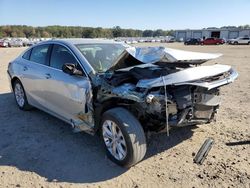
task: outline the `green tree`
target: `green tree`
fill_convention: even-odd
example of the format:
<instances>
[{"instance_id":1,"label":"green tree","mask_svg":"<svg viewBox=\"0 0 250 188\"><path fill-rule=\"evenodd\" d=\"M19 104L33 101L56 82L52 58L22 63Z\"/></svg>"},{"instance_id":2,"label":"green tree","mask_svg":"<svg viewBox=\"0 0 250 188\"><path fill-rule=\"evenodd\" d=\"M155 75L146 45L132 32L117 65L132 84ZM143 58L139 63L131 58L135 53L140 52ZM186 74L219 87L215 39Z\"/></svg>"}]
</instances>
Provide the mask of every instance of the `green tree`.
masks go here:
<instances>
[{"instance_id":1,"label":"green tree","mask_svg":"<svg viewBox=\"0 0 250 188\"><path fill-rule=\"evenodd\" d=\"M143 33L143 37L153 37L153 32L154 34L153 30L144 30Z\"/></svg>"},{"instance_id":2,"label":"green tree","mask_svg":"<svg viewBox=\"0 0 250 188\"><path fill-rule=\"evenodd\" d=\"M0 37L28 37L26 38L35 37L42 37L47 38L53 37L60 38L64 37L69 38L73 37L76 38L102 38L125 37L139 37L144 36L142 37L162 36L169 35L173 34L173 31L164 31L160 29L154 31L152 30L147 30L141 31L143 30L127 29L122 29L119 25L112 28L103 28L99 27L95 28L90 27L60 26L56 25L44 27L34 27L23 25L6 25L4 26L0 26ZM245 28L249 28L249 25L239 27Z\"/></svg>"},{"instance_id":3,"label":"green tree","mask_svg":"<svg viewBox=\"0 0 250 188\"><path fill-rule=\"evenodd\" d=\"M164 36L164 31L161 29L156 29L158 30L154 31L153 35L154 37L159 36Z\"/></svg>"},{"instance_id":4,"label":"green tree","mask_svg":"<svg viewBox=\"0 0 250 188\"><path fill-rule=\"evenodd\" d=\"M50 38L51 37L50 33L49 33L46 31L42 31L41 37L42 36L44 38Z\"/></svg>"},{"instance_id":5,"label":"green tree","mask_svg":"<svg viewBox=\"0 0 250 188\"><path fill-rule=\"evenodd\" d=\"M26 26L23 31L23 33L24 33L26 38L35 37L36 36L35 29L34 28L29 26L29 27Z\"/></svg>"},{"instance_id":6,"label":"green tree","mask_svg":"<svg viewBox=\"0 0 250 188\"><path fill-rule=\"evenodd\" d=\"M122 37L122 30L120 26L116 26L112 29L113 37Z\"/></svg>"}]
</instances>

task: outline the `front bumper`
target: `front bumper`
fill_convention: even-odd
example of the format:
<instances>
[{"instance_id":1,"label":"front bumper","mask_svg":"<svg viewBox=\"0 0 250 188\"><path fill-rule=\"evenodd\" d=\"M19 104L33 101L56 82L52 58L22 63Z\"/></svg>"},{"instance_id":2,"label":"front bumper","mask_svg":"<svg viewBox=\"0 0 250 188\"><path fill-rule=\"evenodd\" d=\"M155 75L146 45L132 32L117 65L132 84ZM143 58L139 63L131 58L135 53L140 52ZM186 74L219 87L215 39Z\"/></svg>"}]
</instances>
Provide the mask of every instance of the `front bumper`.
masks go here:
<instances>
[{"instance_id":1,"label":"front bumper","mask_svg":"<svg viewBox=\"0 0 250 188\"><path fill-rule=\"evenodd\" d=\"M238 76L238 74L234 69L230 69L230 75L227 77L223 79L214 81L212 82L186 82L186 84L191 85L193 85L206 88L209 90L215 88L225 85L232 83ZM178 85L183 85L183 83L179 83L181 84L175 84Z\"/></svg>"}]
</instances>

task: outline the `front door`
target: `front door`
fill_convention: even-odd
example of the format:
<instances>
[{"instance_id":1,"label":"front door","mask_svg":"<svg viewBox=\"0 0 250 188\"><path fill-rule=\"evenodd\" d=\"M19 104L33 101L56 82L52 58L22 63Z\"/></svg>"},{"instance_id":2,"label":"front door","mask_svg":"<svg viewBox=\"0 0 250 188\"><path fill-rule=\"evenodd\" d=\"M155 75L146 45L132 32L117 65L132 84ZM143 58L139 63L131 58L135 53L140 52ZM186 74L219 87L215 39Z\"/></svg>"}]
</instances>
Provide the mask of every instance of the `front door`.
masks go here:
<instances>
[{"instance_id":1,"label":"front door","mask_svg":"<svg viewBox=\"0 0 250 188\"><path fill-rule=\"evenodd\" d=\"M47 97L48 103L48 108L53 112L62 118L68 121L72 121L77 122L81 121L81 117L85 114L89 112L89 105L90 107L92 93L90 81L86 75L81 76L71 75L63 72L62 69L63 64L67 63L71 63L75 64L78 69L81 69L78 62L70 50L64 46L58 44L54 44L51 52L50 63L50 69L47 74L51 77L47 79L48 87Z\"/></svg>"}]
</instances>

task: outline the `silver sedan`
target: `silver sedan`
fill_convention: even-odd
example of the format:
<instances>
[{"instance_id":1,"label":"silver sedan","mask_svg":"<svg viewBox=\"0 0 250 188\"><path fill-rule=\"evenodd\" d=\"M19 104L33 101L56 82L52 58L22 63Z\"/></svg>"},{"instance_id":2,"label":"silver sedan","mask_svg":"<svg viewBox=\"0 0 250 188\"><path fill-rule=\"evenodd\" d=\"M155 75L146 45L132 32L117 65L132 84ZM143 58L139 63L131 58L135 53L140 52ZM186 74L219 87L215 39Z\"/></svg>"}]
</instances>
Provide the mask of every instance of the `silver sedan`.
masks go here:
<instances>
[{"instance_id":1,"label":"silver sedan","mask_svg":"<svg viewBox=\"0 0 250 188\"><path fill-rule=\"evenodd\" d=\"M130 167L143 159L147 150L145 132L165 132L169 135L169 130L173 127L180 127L184 126L210 123L214 120L221 104L220 93L220 87L231 83L238 77L238 73L230 66L217 64L202 66L206 61L218 58L223 54L213 54L193 52L189 52L161 47L129 47L122 43L105 40L91 40L84 39L74 40L54 40L43 42L29 48L9 64L8 70L11 86L14 92L16 102L20 109L27 110L36 107L61 119L70 124L75 132L84 131L91 134L100 133L109 158L116 163L123 166Z\"/></svg>"}]
</instances>

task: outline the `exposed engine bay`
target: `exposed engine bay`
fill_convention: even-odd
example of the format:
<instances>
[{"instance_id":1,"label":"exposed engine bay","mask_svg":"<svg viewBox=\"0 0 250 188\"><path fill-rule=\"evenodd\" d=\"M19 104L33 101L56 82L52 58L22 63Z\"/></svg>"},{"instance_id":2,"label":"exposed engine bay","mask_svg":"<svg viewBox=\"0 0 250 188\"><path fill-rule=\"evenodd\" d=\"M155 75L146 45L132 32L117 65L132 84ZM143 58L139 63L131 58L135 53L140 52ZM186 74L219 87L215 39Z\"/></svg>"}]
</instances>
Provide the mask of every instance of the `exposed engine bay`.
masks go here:
<instances>
[{"instance_id":1,"label":"exposed engine bay","mask_svg":"<svg viewBox=\"0 0 250 188\"><path fill-rule=\"evenodd\" d=\"M93 103L97 113L106 108L114 106L121 106L125 107L134 114L141 123L145 131L165 131L167 127L182 126L208 123L214 120L220 104L219 87L227 84L233 81L239 75L230 66L224 65L219 65L203 66L199 65L210 59L217 58L217 56L205 55L206 59L200 59L192 60L189 56L190 60L174 60L174 56L169 58L170 54L166 57L166 51L163 52L159 49L152 48L148 49L144 55L138 52L130 53L128 51L119 59L119 63L115 64L108 72L98 74L95 78L93 89Z\"/></svg>"}]
</instances>

